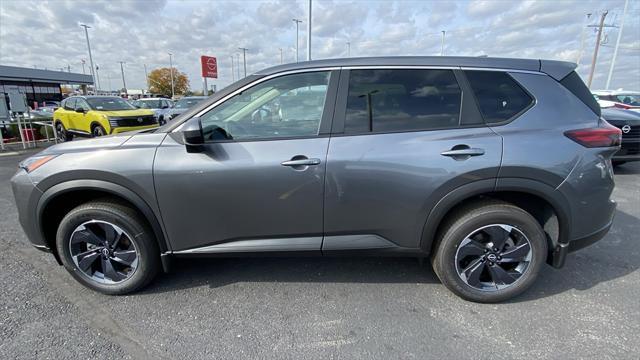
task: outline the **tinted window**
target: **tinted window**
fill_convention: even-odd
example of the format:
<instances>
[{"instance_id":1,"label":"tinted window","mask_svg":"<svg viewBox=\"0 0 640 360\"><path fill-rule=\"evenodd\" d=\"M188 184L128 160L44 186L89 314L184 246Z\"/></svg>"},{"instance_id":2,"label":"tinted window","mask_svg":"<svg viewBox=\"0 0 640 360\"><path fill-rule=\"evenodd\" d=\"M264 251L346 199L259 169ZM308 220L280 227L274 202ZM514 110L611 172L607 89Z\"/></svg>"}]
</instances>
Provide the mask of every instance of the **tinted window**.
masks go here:
<instances>
[{"instance_id":1,"label":"tinted window","mask_svg":"<svg viewBox=\"0 0 640 360\"><path fill-rule=\"evenodd\" d=\"M67 110L75 110L76 98L67 98L64 104L64 108Z\"/></svg>"},{"instance_id":2,"label":"tinted window","mask_svg":"<svg viewBox=\"0 0 640 360\"><path fill-rule=\"evenodd\" d=\"M506 121L527 108L534 101L506 72L492 71L465 71L467 78L474 93L479 107L485 122L490 123L496 123Z\"/></svg>"},{"instance_id":3,"label":"tinted window","mask_svg":"<svg viewBox=\"0 0 640 360\"><path fill-rule=\"evenodd\" d=\"M578 74L574 71L561 80L560 83L591 109L595 113L599 116L601 115L600 107L596 100L591 93L588 88L581 79Z\"/></svg>"},{"instance_id":4,"label":"tinted window","mask_svg":"<svg viewBox=\"0 0 640 360\"><path fill-rule=\"evenodd\" d=\"M81 109L85 111L89 111L90 109L88 105L85 100L79 98L76 100L75 109Z\"/></svg>"},{"instance_id":5,"label":"tinted window","mask_svg":"<svg viewBox=\"0 0 640 360\"><path fill-rule=\"evenodd\" d=\"M318 134L320 123L322 117L330 72L313 72L278 77L258 84L217 106L202 117L202 125L205 136L208 140L219 140L230 139L241 140L245 139L311 136Z\"/></svg>"},{"instance_id":6,"label":"tinted window","mask_svg":"<svg viewBox=\"0 0 640 360\"><path fill-rule=\"evenodd\" d=\"M461 97L461 92L452 70L426 70L398 69L396 70L351 70L350 74L346 116L345 121L345 133L410 131L455 127L459 125Z\"/></svg>"}]
</instances>

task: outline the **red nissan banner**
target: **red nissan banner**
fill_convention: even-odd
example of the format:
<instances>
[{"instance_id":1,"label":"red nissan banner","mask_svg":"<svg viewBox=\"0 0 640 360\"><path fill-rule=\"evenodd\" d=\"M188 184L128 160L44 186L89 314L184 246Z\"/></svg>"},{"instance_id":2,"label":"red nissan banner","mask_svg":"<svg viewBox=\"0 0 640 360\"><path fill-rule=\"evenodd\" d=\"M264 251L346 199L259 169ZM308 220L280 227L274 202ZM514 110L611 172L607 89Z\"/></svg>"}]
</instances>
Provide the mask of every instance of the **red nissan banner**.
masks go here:
<instances>
[{"instance_id":1,"label":"red nissan banner","mask_svg":"<svg viewBox=\"0 0 640 360\"><path fill-rule=\"evenodd\" d=\"M215 57L203 56L201 56L202 76L206 78L217 78L217 61Z\"/></svg>"}]
</instances>

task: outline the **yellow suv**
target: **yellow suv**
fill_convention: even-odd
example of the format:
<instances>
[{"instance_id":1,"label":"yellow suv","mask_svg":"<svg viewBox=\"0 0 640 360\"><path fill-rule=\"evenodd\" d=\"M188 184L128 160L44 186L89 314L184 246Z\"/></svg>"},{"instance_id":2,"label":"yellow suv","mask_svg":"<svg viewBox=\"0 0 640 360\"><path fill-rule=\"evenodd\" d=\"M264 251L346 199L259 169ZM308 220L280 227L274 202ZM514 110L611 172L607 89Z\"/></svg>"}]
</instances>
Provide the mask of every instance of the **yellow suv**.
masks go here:
<instances>
[{"instance_id":1,"label":"yellow suv","mask_svg":"<svg viewBox=\"0 0 640 360\"><path fill-rule=\"evenodd\" d=\"M128 131L139 130L157 127L158 123L152 110L144 109L138 109L127 101L117 96L74 96L63 100L60 107L54 113L53 119L56 127L58 138L63 141L72 140L73 136L80 136L95 137Z\"/></svg>"}]
</instances>

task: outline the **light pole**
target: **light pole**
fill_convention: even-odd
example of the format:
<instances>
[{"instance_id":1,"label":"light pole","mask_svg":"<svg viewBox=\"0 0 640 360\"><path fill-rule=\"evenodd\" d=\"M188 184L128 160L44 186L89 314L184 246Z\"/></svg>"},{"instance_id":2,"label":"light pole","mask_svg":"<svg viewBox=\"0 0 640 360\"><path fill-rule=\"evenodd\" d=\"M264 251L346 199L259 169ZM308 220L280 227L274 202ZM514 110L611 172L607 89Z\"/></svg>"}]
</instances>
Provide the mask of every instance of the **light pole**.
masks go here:
<instances>
[{"instance_id":1,"label":"light pole","mask_svg":"<svg viewBox=\"0 0 640 360\"><path fill-rule=\"evenodd\" d=\"M350 47L351 43L348 41L346 42L347 48L347 57L350 57Z\"/></svg>"},{"instance_id":2,"label":"light pole","mask_svg":"<svg viewBox=\"0 0 640 360\"><path fill-rule=\"evenodd\" d=\"M236 53L236 61L237 77L238 81L240 78L240 57L239 53Z\"/></svg>"},{"instance_id":3,"label":"light pole","mask_svg":"<svg viewBox=\"0 0 640 360\"><path fill-rule=\"evenodd\" d=\"M307 60L311 62L311 49L312 27L312 0L309 0L308 5L308 13L307 34Z\"/></svg>"},{"instance_id":4,"label":"light pole","mask_svg":"<svg viewBox=\"0 0 640 360\"><path fill-rule=\"evenodd\" d=\"M142 64L144 65L145 77L147 87L147 91L151 90L149 88L149 82L148 77L147 68L146 64Z\"/></svg>"},{"instance_id":5,"label":"light pole","mask_svg":"<svg viewBox=\"0 0 640 360\"><path fill-rule=\"evenodd\" d=\"M96 85L96 80L94 70L94 65L93 63L91 50L89 38L88 33L88 28L90 28L91 27L85 24L80 24L81 27L84 27L88 50L90 62L92 79L94 83L94 89Z\"/></svg>"},{"instance_id":6,"label":"light pole","mask_svg":"<svg viewBox=\"0 0 640 360\"><path fill-rule=\"evenodd\" d=\"M445 37L446 31L444 30L441 31L442 35L441 50L441 55L439 56L444 56L444 49Z\"/></svg>"},{"instance_id":7,"label":"light pole","mask_svg":"<svg viewBox=\"0 0 640 360\"><path fill-rule=\"evenodd\" d=\"M280 54L280 64L283 64L283 49L281 48L279 48Z\"/></svg>"},{"instance_id":8,"label":"light pole","mask_svg":"<svg viewBox=\"0 0 640 360\"><path fill-rule=\"evenodd\" d=\"M625 0L625 4L622 17L620 28L618 34L614 51L606 83L605 89L609 89L610 84L616 60L619 47L624 26L624 21L626 16L628 5L628 0Z\"/></svg>"},{"instance_id":9,"label":"light pole","mask_svg":"<svg viewBox=\"0 0 640 360\"><path fill-rule=\"evenodd\" d=\"M231 69L232 77L232 81L235 82L235 76L234 63L234 59L233 55L229 58L231 58Z\"/></svg>"},{"instance_id":10,"label":"light pole","mask_svg":"<svg viewBox=\"0 0 640 360\"><path fill-rule=\"evenodd\" d=\"M171 85L171 89L172 99L174 99L175 95L174 78L173 74L172 55L173 55L172 53L168 53L168 54L170 58L170 73Z\"/></svg>"},{"instance_id":11,"label":"light pole","mask_svg":"<svg viewBox=\"0 0 640 360\"><path fill-rule=\"evenodd\" d=\"M299 23L303 22L302 21L294 18L293 21L295 22L296 26L296 62L299 62Z\"/></svg>"},{"instance_id":12,"label":"light pole","mask_svg":"<svg viewBox=\"0 0 640 360\"><path fill-rule=\"evenodd\" d=\"M99 71L99 67L97 63L95 69L95 74L97 82L95 89L96 96L97 94L98 96L98 92L101 88L100 84Z\"/></svg>"},{"instance_id":13,"label":"light pole","mask_svg":"<svg viewBox=\"0 0 640 360\"><path fill-rule=\"evenodd\" d=\"M121 61L119 62L120 64L122 77L124 92L127 97L128 95L127 88L126 86L124 70L123 66L125 62Z\"/></svg>"},{"instance_id":14,"label":"light pole","mask_svg":"<svg viewBox=\"0 0 640 360\"><path fill-rule=\"evenodd\" d=\"M604 21L608 13L607 9L602 13L598 29L598 31L596 43L592 60L590 72L587 85L590 89L592 87L591 86L595 70L596 63L601 40L602 30L604 25Z\"/></svg>"},{"instance_id":15,"label":"light pole","mask_svg":"<svg viewBox=\"0 0 640 360\"><path fill-rule=\"evenodd\" d=\"M238 49L243 51L243 59L244 73L244 77L248 76L247 75L246 66L246 51L249 49L245 48L241 47L242 48L238 48Z\"/></svg>"},{"instance_id":16,"label":"light pole","mask_svg":"<svg viewBox=\"0 0 640 360\"><path fill-rule=\"evenodd\" d=\"M85 73L85 62L87 62L83 59L81 59L82 66L83 72L84 75ZM34 67L35 69L35 64Z\"/></svg>"},{"instance_id":17,"label":"light pole","mask_svg":"<svg viewBox=\"0 0 640 360\"><path fill-rule=\"evenodd\" d=\"M583 25L583 27L581 35L581 42L580 49L578 55L577 62L576 60L577 65L580 65L580 62L584 51L585 43L585 32L587 28L587 24L586 24L589 20L591 15L593 14L587 12L585 22Z\"/></svg>"}]
</instances>

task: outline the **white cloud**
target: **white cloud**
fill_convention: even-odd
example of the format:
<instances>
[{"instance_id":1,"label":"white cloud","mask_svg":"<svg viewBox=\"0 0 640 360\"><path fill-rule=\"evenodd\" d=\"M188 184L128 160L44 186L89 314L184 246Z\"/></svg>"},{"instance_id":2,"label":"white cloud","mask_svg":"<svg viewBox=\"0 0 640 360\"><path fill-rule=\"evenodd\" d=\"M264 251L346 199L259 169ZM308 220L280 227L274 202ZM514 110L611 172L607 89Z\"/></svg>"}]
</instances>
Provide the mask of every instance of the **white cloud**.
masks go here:
<instances>
[{"instance_id":1,"label":"white cloud","mask_svg":"<svg viewBox=\"0 0 640 360\"><path fill-rule=\"evenodd\" d=\"M300 59L306 59L307 0L231 1L163 0L147 1L32 1L0 0L0 64L57 69L71 67L72 71L82 72L81 60L88 58L84 33L79 23L89 23L94 61L99 64L102 87L122 87L118 61L126 61L125 72L129 88L145 87L143 64L150 69L169 65L168 51L174 53L174 65L190 76L192 89L200 89L199 56L203 54L218 56L220 79L213 81L221 87L231 82L230 57L239 54L239 47L249 47L247 55L248 73L280 63L279 47L283 49L285 62L295 61L295 32L294 17L303 20L300 29ZM347 42L351 43L351 56L400 55L436 55L440 53L441 30L446 30L445 51L447 55L526 57L576 61L580 51L580 41L586 12L594 13L589 23L594 24L603 9L611 11L606 21L619 23L624 0L544 1L418 1L314 0L313 35L313 58L345 57L347 53ZM626 48L619 51L612 87L640 89L640 54L638 50L640 35L640 2L630 2L622 43ZM618 29L607 28L608 43L603 46L598 59L594 87L603 87L611 60ZM586 77L595 41L594 28L588 28L579 73Z\"/></svg>"}]
</instances>

